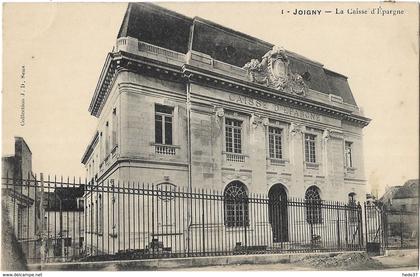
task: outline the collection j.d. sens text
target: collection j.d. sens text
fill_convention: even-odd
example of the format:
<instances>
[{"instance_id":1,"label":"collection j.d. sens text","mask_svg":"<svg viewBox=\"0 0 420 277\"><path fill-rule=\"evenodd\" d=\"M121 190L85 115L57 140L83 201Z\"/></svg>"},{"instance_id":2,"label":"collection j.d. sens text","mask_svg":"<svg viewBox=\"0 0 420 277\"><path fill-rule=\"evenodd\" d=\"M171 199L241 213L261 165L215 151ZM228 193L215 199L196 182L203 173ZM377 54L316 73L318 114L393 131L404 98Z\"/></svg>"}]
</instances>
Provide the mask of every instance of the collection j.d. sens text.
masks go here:
<instances>
[{"instance_id":1,"label":"collection j.d. sens text","mask_svg":"<svg viewBox=\"0 0 420 277\"><path fill-rule=\"evenodd\" d=\"M19 118L20 126L25 126L25 97L27 92L26 89L27 85L26 84L26 69L24 65L21 66L20 77L20 86L19 84L20 92L20 101L19 105L20 109Z\"/></svg>"}]
</instances>

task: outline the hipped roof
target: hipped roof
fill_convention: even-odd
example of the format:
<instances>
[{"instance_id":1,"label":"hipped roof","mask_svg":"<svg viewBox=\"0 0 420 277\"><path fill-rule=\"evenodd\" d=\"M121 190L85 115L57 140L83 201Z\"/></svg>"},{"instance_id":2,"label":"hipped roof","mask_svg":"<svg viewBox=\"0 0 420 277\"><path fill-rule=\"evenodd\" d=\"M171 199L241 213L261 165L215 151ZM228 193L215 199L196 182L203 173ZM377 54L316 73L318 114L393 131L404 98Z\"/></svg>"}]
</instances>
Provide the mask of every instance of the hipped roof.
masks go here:
<instances>
[{"instance_id":1,"label":"hipped roof","mask_svg":"<svg viewBox=\"0 0 420 277\"><path fill-rule=\"evenodd\" d=\"M214 59L236 66L241 67L252 59L261 59L263 55L273 48L273 44L261 40L198 17L191 18L149 3L130 3L128 7L117 37L132 37L148 43L184 54L191 50L197 51L209 55ZM322 93L335 95L341 97L345 103L357 105L350 88L346 76L327 69L322 64L292 52L288 51L290 59L290 67L292 72L302 74L309 71L311 78L305 81L309 88Z\"/></svg>"}]
</instances>

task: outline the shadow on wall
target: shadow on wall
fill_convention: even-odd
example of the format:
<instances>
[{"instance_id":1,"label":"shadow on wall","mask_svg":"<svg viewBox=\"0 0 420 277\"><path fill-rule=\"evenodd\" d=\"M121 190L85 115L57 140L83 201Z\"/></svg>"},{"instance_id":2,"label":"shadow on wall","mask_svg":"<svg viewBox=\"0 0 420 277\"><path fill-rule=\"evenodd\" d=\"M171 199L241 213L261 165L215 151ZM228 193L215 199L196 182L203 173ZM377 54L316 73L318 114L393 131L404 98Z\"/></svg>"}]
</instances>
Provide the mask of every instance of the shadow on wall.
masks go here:
<instances>
[{"instance_id":1,"label":"shadow on wall","mask_svg":"<svg viewBox=\"0 0 420 277\"><path fill-rule=\"evenodd\" d=\"M12 226L9 220L9 213L7 205L2 200L2 229L1 252L1 271L28 271L27 262L24 254L19 243L18 242L13 230Z\"/></svg>"}]
</instances>

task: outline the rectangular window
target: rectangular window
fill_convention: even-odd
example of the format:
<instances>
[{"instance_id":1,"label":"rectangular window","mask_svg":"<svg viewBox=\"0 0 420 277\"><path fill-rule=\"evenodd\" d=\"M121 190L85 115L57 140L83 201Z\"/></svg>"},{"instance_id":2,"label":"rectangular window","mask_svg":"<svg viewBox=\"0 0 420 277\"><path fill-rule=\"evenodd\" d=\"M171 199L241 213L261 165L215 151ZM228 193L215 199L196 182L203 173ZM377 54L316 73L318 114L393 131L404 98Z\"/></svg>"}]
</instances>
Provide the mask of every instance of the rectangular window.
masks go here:
<instances>
[{"instance_id":1,"label":"rectangular window","mask_svg":"<svg viewBox=\"0 0 420 277\"><path fill-rule=\"evenodd\" d=\"M91 205L92 209L91 207L92 216L91 221L92 219L92 225L91 229L92 233L95 233L96 231L97 213L96 211L97 203L93 202Z\"/></svg>"},{"instance_id":2,"label":"rectangular window","mask_svg":"<svg viewBox=\"0 0 420 277\"><path fill-rule=\"evenodd\" d=\"M226 118L225 123L226 127L226 152L233 153L241 154L242 153L241 144L242 143L241 138L242 122L238 120Z\"/></svg>"},{"instance_id":3,"label":"rectangular window","mask_svg":"<svg viewBox=\"0 0 420 277\"><path fill-rule=\"evenodd\" d=\"M79 210L83 210L84 204L84 199L78 198L77 201L77 209Z\"/></svg>"},{"instance_id":4,"label":"rectangular window","mask_svg":"<svg viewBox=\"0 0 420 277\"><path fill-rule=\"evenodd\" d=\"M117 115L116 113L116 109L114 108L112 116L112 148L115 148L118 144L117 139L118 121Z\"/></svg>"},{"instance_id":5,"label":"rectangular window","mask_svg":"<svg viewBox=\"0 0 420 277\"><path fill-rule=\"evenodd\" d=\"M19 205L16 206L18 206L17 211L17 239L22 239L23 237L23 206Z\"/></svg>"},{"instance_id":6,"label":"rectangular window","mask_svg":"<svg viewBox=\"0 0 420 277\"><path fill-rule=\"evenodd\" d=\"M101 193L98 197L97 204L98 213L97 216L97 232L100 234L104 233L103 232L103 217L104 219L103 210L103 201Z\"/></svg>"},{"instance_id":7,"label":"rectangular window","mask_svg":"<svg viewBox=\"0 0 420 277\"><path fill-rule=\"evenodd\" d=\"M104 145L105 145L103 139L104 141L103 132L100 132L100 163L104 160L105 156L105 152Z\"/></svg>"},{"instance_id":8,"label":"rectangular window","mask_svg":"<svg viewBox=\"0 0 420 277\"><path fill-rule=\"evenodd\" d=\"M106 122L105 133L105 154L106 152L105 156L107 157L110 152L110 143L109 126L109 122Z\"/></svg>"},{"instance_id":9,"label":"rectangular window","mask_svg":"<svg viewBox=\"0 0 420 277\"><path fill-rule=\"evenodd\" d=\"M353 167L352 158L352 142L345 142L345 163L346 167Z\"/></svg>"},{"instance_id":10,"label":"rectangular window","mask_svg":"<svg viewBox=\"0 0 420 277\"><path fill-rule=\"evenodd\" d=\"M311 163L316 163L316 153L315 149L316 141L316 135L310 134L305 134L305 161Z\"/></svg>"},{"instance_id":11,"label":"rectangular window","mask_svg":"<svg viewBox=\"0 0 420 277\"><path fill-rule=\"evenodd\" d=\"M269 127L269 152L270 158L277 159L281 159L283 158L282 153L282 129L274 127Z\"/></svg>"},{"instance_id":12,"label":"rectangular window","mask_svg":"<svg viewBox=\"0 0 420 277\"><path fill-rule=\"evenodd\" d=\"M173 109L174 108L160 105L155 105L155 143L160 144L173 145L173 130L172 126L173 122Z\"/></svg>"}]
</instances>

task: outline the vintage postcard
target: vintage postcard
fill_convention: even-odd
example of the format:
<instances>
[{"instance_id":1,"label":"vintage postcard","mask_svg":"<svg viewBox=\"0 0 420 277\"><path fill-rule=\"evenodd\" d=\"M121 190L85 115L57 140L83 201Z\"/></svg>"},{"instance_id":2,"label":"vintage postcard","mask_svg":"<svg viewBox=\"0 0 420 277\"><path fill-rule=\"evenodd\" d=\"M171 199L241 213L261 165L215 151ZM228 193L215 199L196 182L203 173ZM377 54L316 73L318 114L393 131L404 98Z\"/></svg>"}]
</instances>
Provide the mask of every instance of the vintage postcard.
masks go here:
<instances>
[{"instance_id":1,"label":"vintage postcard","mask_svg":"<svg viewBox=\"0 0 420 277\"><path fill-rule=\"evenodd\" d=\"M127 271L138 270L265 271L398 270L411 277L418 272L419 58L419 8L417 3L269 2L136 2L132 3L3 3L2 192L2 271L34 271L37 277L52 271Z\"/></svg>"}]
</instances>

